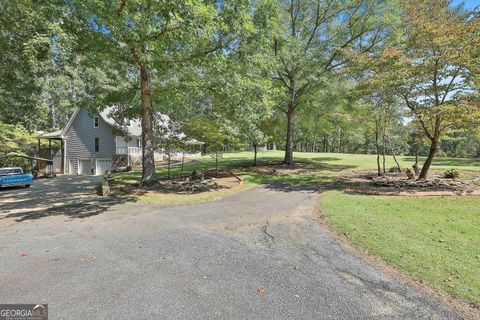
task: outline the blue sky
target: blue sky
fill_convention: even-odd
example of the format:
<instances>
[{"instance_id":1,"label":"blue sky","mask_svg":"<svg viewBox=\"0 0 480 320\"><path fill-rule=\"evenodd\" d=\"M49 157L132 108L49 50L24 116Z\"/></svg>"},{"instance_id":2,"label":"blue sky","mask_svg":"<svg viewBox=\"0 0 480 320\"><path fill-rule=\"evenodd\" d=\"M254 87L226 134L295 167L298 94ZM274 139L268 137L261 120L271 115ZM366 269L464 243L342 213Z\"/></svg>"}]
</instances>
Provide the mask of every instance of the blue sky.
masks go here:
<instances>
[{"instance_id":1,"label":"blue sky","mask_svg":"<svg viewBox=\"0 0 480 320\"><path fill-rule=\"evenodd\" d=\"M461 3L463 2L467 8L473 8L479 5L480 5L480 0L454 0L453 3L454 4L456 5Z\"/></svg>"}]
</instances>

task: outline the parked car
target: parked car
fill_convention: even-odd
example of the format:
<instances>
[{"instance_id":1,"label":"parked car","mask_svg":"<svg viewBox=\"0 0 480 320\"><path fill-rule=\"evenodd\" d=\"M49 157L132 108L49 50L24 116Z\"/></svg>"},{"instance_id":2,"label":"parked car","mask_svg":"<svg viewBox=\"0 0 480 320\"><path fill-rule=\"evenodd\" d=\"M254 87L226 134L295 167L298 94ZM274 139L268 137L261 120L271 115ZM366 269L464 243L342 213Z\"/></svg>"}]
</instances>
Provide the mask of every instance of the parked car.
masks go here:
<instances>
[{"instance_id":1,"label":"parked car","mask_svg":"<svg viewBox=\"0 0 480 320\"><path fill-rule=\"evenodd\" d=\"M22 186L29 187L33 181L33 175L29 173L24 173L22 168L18 167L12 167L8 168L0 168L0 187L18 186Z\"/></svg>"}]
</instances>

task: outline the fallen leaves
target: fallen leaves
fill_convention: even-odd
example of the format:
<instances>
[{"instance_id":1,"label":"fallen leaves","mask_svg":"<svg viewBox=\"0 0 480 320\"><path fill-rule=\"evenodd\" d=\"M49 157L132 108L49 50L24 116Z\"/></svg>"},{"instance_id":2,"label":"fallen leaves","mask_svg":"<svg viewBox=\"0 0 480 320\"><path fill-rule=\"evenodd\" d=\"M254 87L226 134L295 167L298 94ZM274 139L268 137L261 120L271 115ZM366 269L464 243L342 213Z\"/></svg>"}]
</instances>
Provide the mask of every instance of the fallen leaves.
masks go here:
<instances>
[{"instance_id":1,"label":"fallen leaves","mask_svg":"<svg viewBox=\"0 0 480 320\"><path fill-rule=\"evenodd\" d=\"M24 252L25 253L21 253L20 256L20 257L24 257L28 255L28 254Z\"/></svg>"}]
</instances>

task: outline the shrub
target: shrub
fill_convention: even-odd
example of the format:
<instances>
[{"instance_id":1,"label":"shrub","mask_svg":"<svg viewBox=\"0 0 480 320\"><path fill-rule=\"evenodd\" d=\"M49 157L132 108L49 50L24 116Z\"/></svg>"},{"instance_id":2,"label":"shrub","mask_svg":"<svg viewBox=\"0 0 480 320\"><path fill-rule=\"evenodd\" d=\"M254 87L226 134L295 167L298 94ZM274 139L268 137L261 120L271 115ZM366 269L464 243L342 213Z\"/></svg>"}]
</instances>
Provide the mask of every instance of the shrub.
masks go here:
<instances>
[{"instance_id":1,"label":"shrub","mask_svg":"<svg viewBox=\"0 0 480 320\"><path fill-rule=\"evenodd\" d=\"M396 166L392 166L394 167L389 168L389 172L392 173L399 173L402 171Z\"/></svg>"},{"instance_id":2,"label":"shrub","mask_svg":"<svg viewBox=\"0 0 480 320\"><path fill-rule=\"evenodd\" d=\"M455 168L454 168L446 170L443 174L443 177L447 179L456 179L460 176L460 172L459 169Z\"/></svg>"}]
</instances>

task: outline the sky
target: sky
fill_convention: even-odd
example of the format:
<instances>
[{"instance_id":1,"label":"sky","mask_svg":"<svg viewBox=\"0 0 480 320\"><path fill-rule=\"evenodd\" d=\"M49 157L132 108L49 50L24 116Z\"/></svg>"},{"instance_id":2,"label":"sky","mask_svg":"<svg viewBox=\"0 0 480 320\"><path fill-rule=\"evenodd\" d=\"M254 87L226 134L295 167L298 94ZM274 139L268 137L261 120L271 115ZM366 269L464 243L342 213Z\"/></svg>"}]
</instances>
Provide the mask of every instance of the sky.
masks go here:
<instances>
[{"instance_id":1,"label":"sky","mask_svg":"<svg viewBox=\"0 0 480 320\"><path fill-rule=\"evenodd\" d=\"M454 5L461 4L463 2L467 8L473 8L480 5L480 0L454 0L453 3Z\"/></svg>"}]
</instances>

